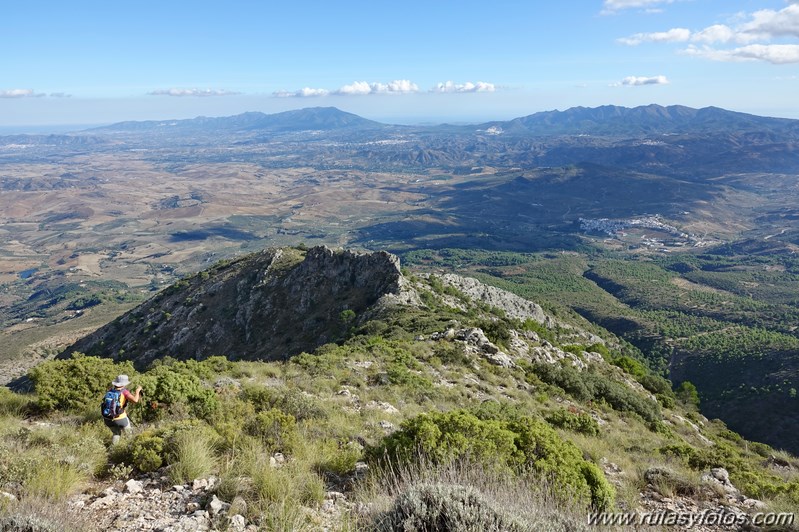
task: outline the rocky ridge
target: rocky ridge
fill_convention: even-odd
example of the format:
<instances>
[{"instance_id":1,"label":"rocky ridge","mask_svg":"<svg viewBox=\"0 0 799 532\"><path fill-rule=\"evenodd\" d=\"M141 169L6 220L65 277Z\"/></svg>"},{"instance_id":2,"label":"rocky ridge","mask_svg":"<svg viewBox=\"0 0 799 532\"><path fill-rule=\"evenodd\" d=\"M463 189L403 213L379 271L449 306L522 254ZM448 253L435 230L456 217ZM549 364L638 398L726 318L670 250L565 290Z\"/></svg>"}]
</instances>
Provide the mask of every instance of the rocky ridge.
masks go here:
<instances>
[{"instance_id":1,"label":"rocky ridge","mask_svg":"<svg viewBox=\"0 0 799 532\"><path fill-rule=\"evenodd\" d=\"M151 300L72 345L63 355L76 351L123 360L131 360L140 368L166 355L179 359L193 358L202 359L214 355L223 355L236 360L281 360L338 339L345 334L353 316L362 319L388 306L400 304L418 304L418 296L410 289L401 273L398 258L385 252L334 251L326 247L316 247L305 252L292 248L269 249L229 262L220 263L210 269L180 281Z\"/></svg>"}]
</instances>

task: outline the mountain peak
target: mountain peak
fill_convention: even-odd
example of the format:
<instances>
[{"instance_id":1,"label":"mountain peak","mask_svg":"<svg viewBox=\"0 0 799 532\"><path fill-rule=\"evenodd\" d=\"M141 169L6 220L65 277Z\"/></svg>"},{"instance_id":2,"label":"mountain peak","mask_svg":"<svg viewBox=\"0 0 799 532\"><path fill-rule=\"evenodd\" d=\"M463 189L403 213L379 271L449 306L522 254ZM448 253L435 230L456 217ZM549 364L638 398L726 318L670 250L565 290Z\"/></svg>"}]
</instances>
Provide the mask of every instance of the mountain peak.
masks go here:
<instances>
[{"instance_id":1,"label":"mountain peak","mask_svg":"<svg viewBox=\"0 0 799 532\"><path fill-rule=\"evenodd\" d=\"M251 111L227 117L208 117L202 116L190 119L149 121L130 121L118 123L91 130L95 132L138 131L177 131L199 133L206 132L211 133L220 131L235 132L269 131L282 132L312 130L327 130L344 129L355 130L378 129L385 127L385 125L333 107L312 107L269 114L255 111Z\"/></svg>"},{"instance_id":2,"label":"mountain peak","mask_svg":"<svg viewBox=\"0 0 799 532\"><path fill-rule=\"evenodd\" d=\"M712 107L697 109L680 105L662 106L655 103L631 108L613 105L605 105L597 107L573 107L562 111L556 110L539 112L503 123L490 123L509 131L529 135L598 135L631 137L636 135L693 133L698 134L717 133L721 131L746 131L789 128L793 133L799 132L799 121L783 119L778 120Z\"/></svg>"},{"instance_id":3,"label":"mountain peak","mask_svg":"<svg viewBox=\"0 0 799 532\"><path fill-rule=\"evenodd\" d=\"M321 245L305 252L294 248L272 248L230 261L223 261L203 273L177 283L154 298L75 344L67 352L78 351L128 359L143 367L168 352L175 358L203 358L224 352L237 359L262 360L282 360L335 340L346 331L347 324L341 318L342 312L349 311L359 317L383 304L400 301L413 302L418 299L406 291L397 256L384 252L335 251Z\"/></svg>"}]
</instances>

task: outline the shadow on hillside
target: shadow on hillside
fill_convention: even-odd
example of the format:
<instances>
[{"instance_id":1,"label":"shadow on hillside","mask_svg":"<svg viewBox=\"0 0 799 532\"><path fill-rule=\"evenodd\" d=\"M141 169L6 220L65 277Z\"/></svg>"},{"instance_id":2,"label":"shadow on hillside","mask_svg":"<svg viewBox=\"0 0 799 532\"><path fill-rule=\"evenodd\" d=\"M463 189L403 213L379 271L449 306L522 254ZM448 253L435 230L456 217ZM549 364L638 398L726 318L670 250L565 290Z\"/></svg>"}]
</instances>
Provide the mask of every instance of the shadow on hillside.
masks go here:
<instances>
[{"instance_id":1,"label":"shadow on hillside","mask_svg":"<svg viewBox=\"0 0 799 532\"><path fill-rule=\"evenodd\" d=\"M580 166L531 172L531 176L489 177L456 185L432 198L434 207L417 211L405 220L375 224L362 229L356 243L366 246L433 248L440 247L475 247L505 251L539 251L549 249L576 249L582 244L578 235L580 218L622 218L658 214L668 216L680 213L699 203L712 203L722 195L709 185L585 164Z\"/></svg>"}]
</instances>

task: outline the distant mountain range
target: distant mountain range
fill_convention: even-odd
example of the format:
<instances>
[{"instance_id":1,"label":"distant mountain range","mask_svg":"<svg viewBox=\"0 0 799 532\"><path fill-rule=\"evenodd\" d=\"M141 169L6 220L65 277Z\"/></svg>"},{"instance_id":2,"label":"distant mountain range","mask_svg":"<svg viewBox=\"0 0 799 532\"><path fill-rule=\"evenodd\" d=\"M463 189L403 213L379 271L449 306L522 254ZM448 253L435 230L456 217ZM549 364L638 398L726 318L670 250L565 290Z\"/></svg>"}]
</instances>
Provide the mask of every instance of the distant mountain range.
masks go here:
<instances>
[{"instance_id":1,"label":"distant mountain range","mask_svg":"<svg viewBox=\"0 0 799 532\"><path fill-rule=\"evenodd\" d=\"M698 109L682 106L662 106L653 104L631 108L609 105L594 108L576 107L561 111L545 111L507 121L495 121L469 126L451 126L447 125L403 127L401 129L422 130L431 132L468 133L486 132L518 136L593 135L626 137L649 135L712 134L737 132L742 133L757 132L799 138L799 120L765 117L730 111L715 107ZM315 107L270 114L252 112L226 117L201 117L183 120L137 121L122 122L86 131L94 133L124 131L128 132L162 130L177 132L253 132L262 131L284 132L314 130L377 130L396 127L363 118L333 107Z\"/></svg>"},{"instance_id":2,"label":"distant mountain range","mask_svg":"<svg viewBox=\"0 0 799 532\"><path fill-rule=\"evenodd\" d=\"M273 114L266 114L259 112L249 112L227 117L198 117L193 119L149 121L127 121L89 130L93 133L120 131L132 131L169 130L176 132L223 131L272 131L281 132L311 130L356 129L381 129L389 126L331 107L317 107L289 111Z\"/></svg>"},{"instance_id":3,"label":"distant mountain range","mask_svg":"<svg viewBox=\"0 0 799 532\"><path fill-rule=\"evenodd\" d=\"M626 136L659 134L714 133L737 131L769 131L799 135L799 120L764 117L725 110L717 107L709 107L698 109L682 106L662 106L654 104L632 108L608 105L594 108L576 107L561 111L545 111L503 122L493 122L479 126L485 129L496 127L509 132L537 135L613 135Z\"/></svg>"}]
</instances>

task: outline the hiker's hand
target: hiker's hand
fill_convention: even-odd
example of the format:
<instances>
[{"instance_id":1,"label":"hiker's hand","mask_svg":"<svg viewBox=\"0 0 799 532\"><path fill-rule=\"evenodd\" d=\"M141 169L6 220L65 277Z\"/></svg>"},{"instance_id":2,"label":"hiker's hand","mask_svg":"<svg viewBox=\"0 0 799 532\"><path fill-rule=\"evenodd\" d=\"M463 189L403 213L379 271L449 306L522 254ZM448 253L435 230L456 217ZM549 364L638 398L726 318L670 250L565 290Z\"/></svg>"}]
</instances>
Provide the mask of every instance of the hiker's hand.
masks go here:
<instances>
[{"instance_id":1,"label":"hiker's hand","mask_svg":"<svg viewBox=\"0 0 799 532\"><path fill-rule=\"evenodd\" d=\"M138 386L136 390L136 393L140 393L142 391L142 387L140 386Z\"/></svg>"}]
</instances>

